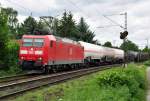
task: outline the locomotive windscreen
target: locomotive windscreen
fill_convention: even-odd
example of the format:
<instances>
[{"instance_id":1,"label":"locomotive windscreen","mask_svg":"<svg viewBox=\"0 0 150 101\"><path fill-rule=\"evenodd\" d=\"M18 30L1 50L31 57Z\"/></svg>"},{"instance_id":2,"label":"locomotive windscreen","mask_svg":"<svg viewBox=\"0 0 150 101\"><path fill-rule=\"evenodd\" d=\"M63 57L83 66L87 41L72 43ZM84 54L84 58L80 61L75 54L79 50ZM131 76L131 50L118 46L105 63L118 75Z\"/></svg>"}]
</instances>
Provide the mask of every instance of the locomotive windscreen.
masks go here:
<instances>
[{"instance_id":1,"label":"locomotive windscreen","mask_svg":"<svg viewBox=\"0 0 150 101\"><path fill-rule=\"evenodd\" d=\"M44 42L44 39L40 38L36 38L38 39L34 39L34 41L33 46L38 47L39 47L43 46Z\"/></svg>"},{"instance_id":2,"label":"locomotive windscreen","mask_svg":"<svg viewBox=\"0 0 150 101\"><path fill-rule=\"evenodd\" d=\"M39 47L43 46L44 42L44 39L42 38L24 38L23 41L23 46L27 46L25 47L32 46Z\"/></svg>"},{"instance_id":3,"label":"locomotive windscreen","mask_svg":"<svg viewBox=\"0 0 150 101\"><path fill-rule=\"evenodd\" d=\"M23 46L32 46L33 44L33 39L31 38L24 38L23 41Z\"/></svg>"}]
</instances>

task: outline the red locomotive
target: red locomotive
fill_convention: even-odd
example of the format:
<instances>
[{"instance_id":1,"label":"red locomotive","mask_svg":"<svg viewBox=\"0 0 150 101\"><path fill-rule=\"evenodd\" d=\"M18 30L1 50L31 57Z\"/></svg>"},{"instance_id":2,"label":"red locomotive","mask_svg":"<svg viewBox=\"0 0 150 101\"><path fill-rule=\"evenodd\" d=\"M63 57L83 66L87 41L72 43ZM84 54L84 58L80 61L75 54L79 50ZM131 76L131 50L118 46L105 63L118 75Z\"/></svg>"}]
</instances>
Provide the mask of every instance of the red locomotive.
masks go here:
<instances>
[{"instance_id":1,"label":"red locomotive","mask_svg":"<svg viewBox=\"0 0 150 101\"><path fill-rule=\"evenodd\" d=\"M20 47L19 58L20 62L20 66L21 64L23 70L44 70L45 72L49 72L49 70L62 69L66 68L69 66L72 68L78 66L80 66L80 64L83 64L84 60L84 48L79 44L81 43L68 39L64 38L56 37L52 35L24 35L22 39L22 43Z\"/></svg>"}]
</instances>

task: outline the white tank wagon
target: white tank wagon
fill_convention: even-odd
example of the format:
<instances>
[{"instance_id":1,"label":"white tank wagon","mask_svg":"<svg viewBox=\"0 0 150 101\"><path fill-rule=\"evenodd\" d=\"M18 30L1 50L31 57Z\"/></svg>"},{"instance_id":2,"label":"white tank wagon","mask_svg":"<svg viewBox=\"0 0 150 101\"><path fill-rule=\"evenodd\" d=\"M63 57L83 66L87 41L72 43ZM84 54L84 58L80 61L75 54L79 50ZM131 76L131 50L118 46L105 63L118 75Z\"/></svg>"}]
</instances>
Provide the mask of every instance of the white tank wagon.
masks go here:
<instances>
[{"instance_id":1,"label":"white tank wagon","mask_svg":"<svg viewBox=\"0 0 150 101\"><path fill-rule=\"evenodd\" d=\"M102 46L100 46L93 44L81 41L78 42L84 47L84 58L96 59L100 59L105 56L104 55L104 53L105 55L104 50Z\"/></svg>"},{"instance_id":2,"label":"white tank wagon","mask_svg":"<svg viewBox=\"0 0 150 101\"><path fill-rule=\"evenodd\" d=\"M124 51L120 49L110 48L106 47L93 44L81 41L78 42L84 47L84 56L85 60L91 61L94 62L109 63L118 62L122 62L124 58Z\"/></svg>"},{"instance_id":3,"label":"white tank wagon","mask_svg":"<svg viewBox=\"0 0 150 101\"><path fill-rule=\"evenodd\" d=\"M104 56L110 57L114 58L115 54L115 50L112 48L110 48L102 46L104 51Z\"/></svg>"},{"instance_id":4,"label":"white tank wagon","mask_svg":"<svg viewBox=\"0 0 150 101\"><path fill-rule=\"evenodd\" d=\"M120 49L113 49L115 53L114 55L116 55L113 57L123 59L124 57L124 51Z\"/></svg>"}]
</instances>

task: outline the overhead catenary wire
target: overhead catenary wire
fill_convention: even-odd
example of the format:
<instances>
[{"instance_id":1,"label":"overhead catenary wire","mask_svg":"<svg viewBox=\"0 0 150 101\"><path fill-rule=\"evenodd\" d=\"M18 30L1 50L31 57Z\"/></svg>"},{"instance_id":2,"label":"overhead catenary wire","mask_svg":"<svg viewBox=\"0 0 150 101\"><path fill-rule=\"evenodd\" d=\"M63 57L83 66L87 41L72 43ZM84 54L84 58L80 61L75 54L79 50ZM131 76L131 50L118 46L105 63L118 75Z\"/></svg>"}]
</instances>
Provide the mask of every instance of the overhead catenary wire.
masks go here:
<instances>
[{"instance_id":1,"label":"overhead catenary wire","mask_svg":"<svg viewBox=\"0 0 150 101\"><path fill-rule=\"evenodd\" d=\"M83 10L79 7L75 4L77 3L75 3L70 0L66 0L71 4L76 8L77 8L88 17L90 16L86 14L85 14Z\"/></svg>"},{"instance_id":2,"label":"overhead catenary wire","mask_svg":"<svg viewBox=\"0 0 150 101\"><path fill-rule=\"evenodd\" d=\"M79 9L81 13L82 12L84 14L84 18L88 19L94 22L96 21L94 20L93 20L89 14L84 11L75 3L70 0L65 0L68 2L73 6L75 7L73 8Z\"/></svg>"},{"instance_id":3,"label":"overhead catenary wire","mask_svg":"<svg viewBox=\"0 0 150 101\"><path fill-rule=\"evenodd\" d=\"M124 29L124 27L118 23L114 21L108 17L104 15L103 14L104 17L113 23L117 26L118 26Z\"/></svg>"},{"instance_id":4,"label":"overhead catenary wire","mask_svg":"<svg viewBox=\"0 0 150 101\"><path fill-rule=\"evenodd\" d=\"M122 28L125 28L123 26L118 23L114 21L108 17L106 16L111 16L120 15L124 15L124 13L118 13L120 14L115 13L111 14L103 15L100 15L104 17L111 22L115 24L116 25L110 25L100 26L96 28L100 28L111 27L118 26ZM98 10L97 6L93 6L95 7L95 11L99 13L99 14L102 13ZM90 5L90 1L88 0L85 1L88 2Z\"/></svg>"},{"instance_id":5,"label":"overhead catenary wire","mask_svg":"<svg viewBox=\"0 0 150 101\"><path fill-rule=\"evenodd\" d=\"M28 11L31 16L33 15L33 13L40 14L40 13L35 12L32 10L21 5L17 3L10 0L5 0L8 2L13 5L15 5L27 11L27 13Z\"/></svg>"}]
</instances>

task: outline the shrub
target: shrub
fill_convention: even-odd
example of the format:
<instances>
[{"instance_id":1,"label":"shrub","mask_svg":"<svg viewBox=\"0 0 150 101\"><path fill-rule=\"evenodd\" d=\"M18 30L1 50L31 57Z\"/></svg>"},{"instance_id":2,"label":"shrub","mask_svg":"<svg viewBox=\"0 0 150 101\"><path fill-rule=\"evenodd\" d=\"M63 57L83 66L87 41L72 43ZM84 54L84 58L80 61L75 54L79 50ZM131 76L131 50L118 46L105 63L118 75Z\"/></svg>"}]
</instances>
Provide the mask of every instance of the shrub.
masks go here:
<instances>
[{"instance_id":1,"label":"shrub","mask_svg":"<svg viewBox=\"0 0 150 101\"><path fill-rule=\"evenodd\" d=\"M116 69L112 71L107 71L101 74L99 78L98 76L98 85L102 88L108 89L112 88L115 89L119 89L115 92L121 91L119 90L124 89L126 91L130 91L125 93L128 93L126 94L131 96L128 98L132 101L134 100L135 101L142 101L138 99L142 99L141 95L140 95L141 93L144 94L144 91L146 87L145 84L146 80L145 82L145 77L143 73L142 71L141 73L141 69L137 68L133 65L132 65L127 68L123 69Z\"/></svg>"},{"instance_id":2,"label":"shrub","mask_svg":"<svg viewBox=\"0 0 150 101\"><path fill-rule=\"evenodd\" d=\"M18 43L15 42L17 41L12 40L8 42L7 45L7 55L5 57L5 62L4 60L5 66L5 68L3 69L7 70L8 73L13 73L20 72L20 68L18 66L18 55L19 47Z\"/></svg>"},{"instance_id":3,"label":"shrub","mask_svg":"<svg viewBox=\"0 0 150 101\"><path fill-rule=\"evenodd\" d=\"M0 67L3 67L4 63L3 61L6 60L4 58L6 54L7 56L6 48L8 40L8 28L7 21L8 19L6 14L3 14L5 13L0 10Z\"/></svg>"},{"instance_id":4,"label":"shrub","mask_svg":"<svg viewBox=\"0 0 150 101\"><path fill-rule=\"evenodd\" d=\"M150 60L149 60L145 62L144 63L145 66L150 66Z\"/></svg>"}]
</instances>

